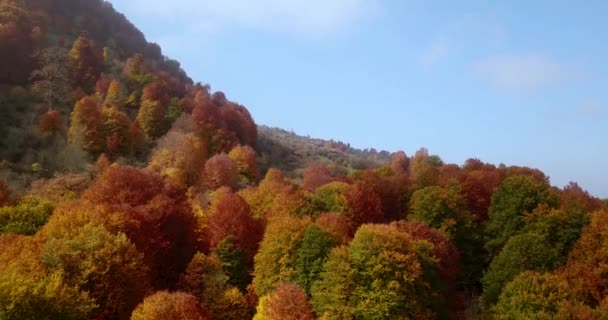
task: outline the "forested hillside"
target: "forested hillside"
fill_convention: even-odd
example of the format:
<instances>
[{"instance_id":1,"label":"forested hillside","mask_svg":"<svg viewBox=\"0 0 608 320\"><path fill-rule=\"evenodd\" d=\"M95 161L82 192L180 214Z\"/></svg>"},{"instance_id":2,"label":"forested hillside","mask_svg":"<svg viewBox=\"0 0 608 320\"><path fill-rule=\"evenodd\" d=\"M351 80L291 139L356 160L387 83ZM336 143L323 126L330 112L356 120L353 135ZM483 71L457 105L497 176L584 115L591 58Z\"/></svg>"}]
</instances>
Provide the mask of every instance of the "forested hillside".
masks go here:
<instances>
[{"instance_id":1,"label":"forested hillside","mask_svg":"<svg viewBox=\"0 0 608 320\"><path fill-rule=\"evenodd\" d=\"M352 147L348 144L338 141L317 139L306 137L278 128L263 126L258 126L257 150L261 169L265 172L269 168L273 167L279 169L291 177L301 177L303 169L310 166L319 165L326 167L333 173L345 175L354 170L358 170L379 167L388 163L390 152L371 149L360 150Z\"/></svg>"},{"instance_id":2,"label":"forested hillside","mask_svg":"<svg viewBox=\"0 0 608 320\"><path fill-rule=\"evenodd\" d=\"M318 319L608 319L608 203L594 197L573 182L562 188L554 186L543 172L534 168L491 164L472 158L461 165L449 163L423 149L411 153L357 150L344 143L305 138L283 130L256 125L248 110L221 92L191 80L176 61L170 60L107 2L100 0L0 0L0 319L246 319L265 320Z\"/></svg>"},{"instance_id":3,"label":"forested hillside","mask_svg":"<svg viewBox=\"0 0 608 320\"><path fill-rule=\"evenodd\" d=\"M146 42L144 36L123 15L116 13L109 3L102 1L41 1L3 0L0 21L0 54L3 64L0 80L0 152L2 175L20 192L34 179L51 177L55 172L83 172L91 162L101 156L122 163L145 165L156 140L165 135L174 124L189 133L196 131L204 144L204 153L227 152L237 144L254 145L256 140L255 124L245 108L228 100L222 92L211 92L208 86L193 83L177 62L164 57L158 45Z\"/></svg>"}]
</instances>

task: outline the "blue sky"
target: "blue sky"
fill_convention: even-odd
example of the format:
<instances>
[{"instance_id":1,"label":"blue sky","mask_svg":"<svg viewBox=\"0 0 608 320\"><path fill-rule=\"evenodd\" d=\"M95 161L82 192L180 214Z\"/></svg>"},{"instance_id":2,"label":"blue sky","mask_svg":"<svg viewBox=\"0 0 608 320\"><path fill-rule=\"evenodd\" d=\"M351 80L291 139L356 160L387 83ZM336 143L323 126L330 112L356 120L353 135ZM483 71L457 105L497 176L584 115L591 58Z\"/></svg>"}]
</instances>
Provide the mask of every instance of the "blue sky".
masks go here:
<instances>
[{"instance_id":1,"label":"blue sky","mask_svg":"<svg viewBox=\"0 0 608 320\"><path fill-rule=\"evenodd\" d=\"M146 34L147 38L161 45L166 55L178 60L194 80L210 84L214 90L224 91L228 97L248 107L257 123L291 129L300 134L349 142L356 147L373 147L390 151L403 150L410 155L423 146L449 162L462 164L467 158L476 157L487 162L532 166L543 170L558 187L575 180L594 195L608 197L608 46L608 1L515 1L313 0L117 0L111 2Z\"/></svg>"}]
</instances>

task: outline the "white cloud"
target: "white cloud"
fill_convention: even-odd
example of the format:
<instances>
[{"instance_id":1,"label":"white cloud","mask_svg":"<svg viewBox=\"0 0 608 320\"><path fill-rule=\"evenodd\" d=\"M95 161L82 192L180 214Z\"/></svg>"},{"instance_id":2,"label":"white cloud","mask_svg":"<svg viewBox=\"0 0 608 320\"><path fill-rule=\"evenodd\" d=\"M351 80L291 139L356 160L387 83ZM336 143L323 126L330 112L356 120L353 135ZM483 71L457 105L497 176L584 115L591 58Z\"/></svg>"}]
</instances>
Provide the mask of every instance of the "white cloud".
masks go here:
<instances>
[{"instance_id":1,"label":"white cloud","mask_svg":"<svg viewBox=\"0 0 608 320\"><path fill-rule=\"evenodd\" d=\"M428 71L438 64L445 60L448 56L450 52L450 46L448 42L445 38L439 38L432 42L429 47L425 49L421 56L419 61L423 68Z\"/></svg>"},{"instance_id":2,"label":"white cloud","mask_svg":"<svg viewBox=\"0 0 608 320\"><path fill-rule=\"evenodd\" d=\"M528 55L506 55L491 57L480 61L474 64L474 69L482 76L493 83L496 88L514 90L533 90L553 86L571 80L573 73L569 67L543 55L530 54Z\"/></svg>"},{"instance_id":3,"label":"white cloud","mask_svg":"<svg viewBox=\"0 0 608 320\"><path fill-rule=\"evenodd\" d=\"M220 29L234 27L253 28L278 32L300 33L314 35L323 35L339 31L353 25L362 18L378 13L380 0L237 0L127 0L119 6L132 8L134 12L151 16L154 18L169 19L185 24L191 29Z\"/></svg>"}]
</instances>

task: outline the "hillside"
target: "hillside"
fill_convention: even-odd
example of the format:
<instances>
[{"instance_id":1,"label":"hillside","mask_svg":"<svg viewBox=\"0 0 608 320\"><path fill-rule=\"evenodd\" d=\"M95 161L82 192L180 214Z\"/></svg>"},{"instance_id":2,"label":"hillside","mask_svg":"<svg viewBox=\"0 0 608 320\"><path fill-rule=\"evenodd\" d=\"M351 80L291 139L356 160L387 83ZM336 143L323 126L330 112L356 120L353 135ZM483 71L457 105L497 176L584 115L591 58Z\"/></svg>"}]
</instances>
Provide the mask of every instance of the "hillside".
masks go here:
<instances>
[{"instance_id":1,"label":"hillside","mask_svg":"<svg viewBox=\"0 0 608 320\"><path fill-rule=\"evenodd\" d=\"M145 320L190 319L221 320L410 319L605 319L608 314L608 202L595 198L574 182L562 187L553 186L548 176L536 168L489 164L473 157L462 164L450 164L425 149L391 153L371 149L359 150L341 142L304 137L282 129L256 125L248 109L207 85L193 82L174 60L164 57L158 45L148 43L141 32L103 0L0 0L0 273L0 320L119 319Z\"/></svg>"},{"instance_id":2,"label":"hillside","mask_svg":"<svg viewBox=\"0 0 608 320\"><path fill-rule=\"evenodd\" d=\"M261 167L264 172L271 167L279 169L292 177L301 176L303 168L313 165L323 165L335 174L345 175L352 171L380 167L388 162L391 153L384 151L377 152L374 148L362 150L353 148L348 144L339 141L317 139L303 136L278 128L263 126L258 126L258 140L256 148L259 154Z\"/></svg>"},{"instance_id":3,"label":"hillside","mask_svg":"<svg viewBox=\"0 0 608 320\"><path fill-rule=\"evenodd\" d=\"M182 114L192 114L198 121L191 130L197 130L201 137L205 135L206 152L227 152L238 143L254 144L256 139L255 124L244 107L230 101L220 92L211 92L208 86L193 83L177 62L162 55L160 47L153 43L148 43L142 33L121 14L117 13L108 2L97 0L78 1L2 0L0 4L0 58L4 62L0 79L0 174L15 190L22 191L36 178L53 176L54 172L83 172L102 154L112 160L139 165L145 164L155 141L166 133Z\"/></svg>"}]
</instances>

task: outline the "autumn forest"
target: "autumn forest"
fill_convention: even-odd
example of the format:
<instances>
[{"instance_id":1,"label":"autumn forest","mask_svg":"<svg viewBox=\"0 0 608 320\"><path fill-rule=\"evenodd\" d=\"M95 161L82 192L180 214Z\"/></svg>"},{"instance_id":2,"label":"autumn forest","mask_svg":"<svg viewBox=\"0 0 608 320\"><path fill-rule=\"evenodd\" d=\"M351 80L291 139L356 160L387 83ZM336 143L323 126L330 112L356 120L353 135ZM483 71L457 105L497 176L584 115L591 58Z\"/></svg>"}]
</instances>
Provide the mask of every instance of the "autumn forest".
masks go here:
<instances>
[{"instance_id":1,"label":"autumn forest","mask_svg":"<svg viewBox=\"0 0 608 320\"><path fill-rule=\"evenodd\" d=\"M608 202L594 197L574 182L562 188L551 185L547 176L539 169L486 163L472 157L463 164L450 164L425 149L389 153L371 149L359 150L340 142L305 138L280 129L258 126L247 108L205 84L192 82L178 62L165 57L157 44L148 43L141 32L104 0L0 0L0 319L193 319L217 320L376 319L608 319Z\"/></svg>"}]
</instances>

